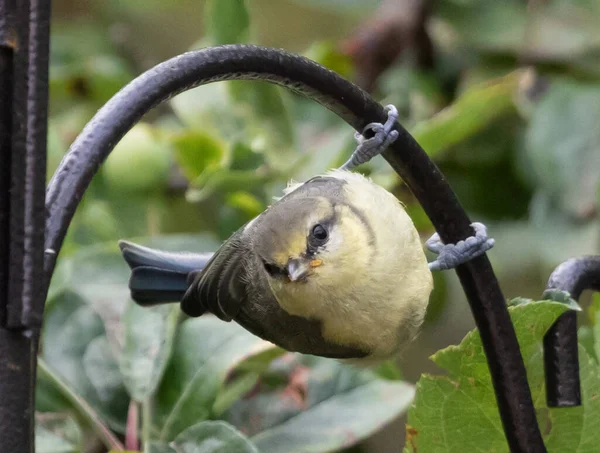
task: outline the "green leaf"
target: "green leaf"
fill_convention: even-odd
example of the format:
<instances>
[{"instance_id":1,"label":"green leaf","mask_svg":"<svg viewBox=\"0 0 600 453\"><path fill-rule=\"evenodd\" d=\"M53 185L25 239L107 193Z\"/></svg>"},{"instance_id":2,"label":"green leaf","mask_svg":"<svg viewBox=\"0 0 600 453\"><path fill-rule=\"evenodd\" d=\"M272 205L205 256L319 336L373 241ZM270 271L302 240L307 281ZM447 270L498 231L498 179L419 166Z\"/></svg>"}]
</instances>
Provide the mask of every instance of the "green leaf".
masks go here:
<instances>
[{"instance_id":1,"label":"green leaf","mask_svg":"<svg viewBox=\"0 0 600 453\"><path fill-rule=\"evenodd\" d=\"M451 451L508 451L497 407L490 375L480 338L477 331L471 331L458 346L451 346L436 353L432 358L435 363L448 372L448 377L425 375L418 382L416 399L409 413L406 447L408 451L446 452ZM600 432L589 428L600 423L600 401L595 397L600 389L599 370L581 346L579 352L581 368L583 406L565 409L548 409L545 404L543 349L543 336L559 315L567 310L567 305L558 302L541 301L518 304L509 308L525 364L534 403L549 452L593 452L600 440ZM459 437L442 433L461 433Z\"/></svg>"},{"instance_id":2,"label":"green leaf","mask_svg":"<svg viewBox=\"0 0 600 453\"><path fill-rule=\"evenodd\" d=\"M597 363L588 356L584 349L581 345L579 349L582 402L582 406L565 409L549 409L549 423L545 425L552 428L545 442L549 452L564 452L591 453L597 451L600 435L597 428L600 422L600 403L597 398L600 391L600 370Z\"/></svg>"},{"instance_id":3,"label":"green leaf","mask_svg":"<svg viewBox=\"0 0 600 453\"><path fill-rule=\"evenodd\" d=\"M142 307L130 301L124 316L124 326L125 342L120 358L120 367L125 383L130 395L138 402L142 402L154 393L160 381L169 358L179 310L179 306L166 305L151 307Z\"/></svg>"},{"instance_id":4,"label":"green leaf","mask_svg":"<svg viewBox=\"0 0 600 453\"><path fill-rule=\"evenodd\" d=\"M217 394L215 402L213 406L213 412L215 416L219 417L244 395L248 393L258 382L260 377L269 367L272 361L286 353L286 351L269 343L265 342L262 346L262 351L258 348L250 352L247 356L236 363L227 371L227 377L225 382Z\"/></svg>"},{"instance_id":5,"label":"green leaf","mask_svg":"<svg viewBox=\"0 0 600 453\"><path fill-rule=\"evenodd\" d=\"M594 209L597 203L597 188L600 181L600 176L597 170L600 166L600 154L597 149L600 144L600 135L595 125L600 121L600 88L596 85L567 82L556 80L534 110L526 137L527 151L531 164L532 177L536 179L541 191L548 195L558 208L563 212L576 217L587 217Z\"/></svg>"},{"instance_id":6,"label":"green leaf","mask_svg":"<svg viewBox=\"0 0 600 453\"><path fill-rule=\"evenodd\" d=\"M121 322L130 297L128 286L130 271L121 254L117 242L113 241L82 248L66 259L61 260L60 266L65 266L62 285L67 287L81 295L83 302L90 304L103 321L109 342L114 351L120 351L123 326ZM213 252L221 245L212 234L204 233L202 234L178 234L137 238L131 238L132 241L146 246L173 252L189 252L194 253Z\"/></svg>"},{"instance_id":7,"label":"green leaf","mask_svg":"<svg viewBox=\"0 0 600 453\"><path fill-rule=\"evenodd\" d=\"M239 211L241 211L249 217L252 218L256 217L266 209L265 203L264 203L256 197L249 193L241 191L231 193L227 196L226 201L227 205Z\"/></svg>"},{"instance_id":8,"label":"green leaf","mask_svg":"<svg viewBox=\"0 0 600 453\"><path fill-rule=\"evenodd\" d=\"M228 167L233 170L258 170L265 162L264 155L256 151L250 146L244 142L240 141L235 141L231 143L229 152L230 156L229 157L230 162Z\"/></svg>"},{"instance_id":9,"label":"green leaf","mask_svg":"<svg viewBox=\"0 0 600 453\"><path fill-rule=\"evenodd\" d=\"M171 102L172 108L183 122L202 131L215 131L218 136L226 138L232 144L232 154L235 154L236 142L242 143L247 147L252 144L251 149L255 154L266 153L270 158L270 164L282 167L289 163L294 146L295 133L288 106L290 102L289 94L273 84L257 81L229 81L225 83L217 83L198 87L176 96ZM232 168L235 168L236 158L232 162ZM256 166L250 168L255 171Z\"/></svg>"},{"instance_id":10,"label":"green leaf","mask_svg":"<svg viewBox=\"0 0 600 453\"><path fill-rule=\"evenodd\" d=\"M255 80L256 81L230 81L228 86L231 97L245 113L245 117L249 120L248 128L254 137L253 143L264 143L263 148L273 163L285 167L291 157L295 141L295 132L288 106L290 102L289 94L280 87L268 82Z\"/></svg>"},{"instance_id":11,"label":"green leaf","mask_svg":"<svg viewBox=\"0 0 600 453\"><path fill-rule=\"evenodd\" d=\"M174 449L173 449L168 445L164 443L151 441L146 447L147 453L176 453Z\"/></svg>"},{"instance_id":12,"label":"green leaf","mask_svg":"<svg viewBox=\"0 0 600 453\"><path fill-rule=\"evenodd\" d=\"M43 347L42 352L42 358L52 367L53 371L68 383L76 394L83 398L109 422L114 429L123 430L127 412L128 400L127 395L123 386L112 387L110 391L100 393L86 373L84 361L89 345L98 338L104 338L104 327L100 318L89 305L75 293L68 292L56 299L46 312L44 328L42 334ZM104 370L111 365L105 362L99 367Z\"/></svg>"},{"instance_id":13,"label":"green leaf","mask_svg":"<svg viewBox=\"0 0 600 453\"><path fill-rule=\"evenodd\" d=\"M184 174L190 181L200 176L207 167L212 167L221 165L225 155L225 146L221 140L206 132L195 130L191 130L175 135L171 138L171 142L174 147L176 159Z\"/></svg>"},{"instance_id":14,"label":"green leaf","mask_svg":"<svg viewBox=\"0 0 600 453\"><path fill-rule=\"evenodd\" d=\"M57 121L54 118L48 122L47 145L47 168L46 170L47 174L46 178L48 182L62 159L67 147L62 138L59 129Z\"/></svg>"},{"instance_id":15,"label":"green leaf","mask_svg":"<svg viewBox=\"0 0 600 453\"><path fill-rule=\"evenodd\" d=\"M294 179L300 181L307 180L318 174L322 174L329 169L338 167L344 163L350 156L356 145L351 129L345 124L335 127L330 127L325 131L321 132L315 131L311 131L314 141L304 152L302 164L296 166L293 173Z\"/></svg>"},{"instance_id":16,"label":"green leaf","mask_svg":"<svg viewBox=\"0 0 600 453\"><path fill-rule=\"evenodd\" d=\"M404 64L397 64L382 73L377 83L382 92L384 104L394 104L399 111L399 122L410 129L415 124L430 118L448 104L448 100L442 85L442 81L431 72Z\"/></svg>"},{"instance_id":17,"label":"green leaf","mask_svg":"<svg viewBox=\"0 0 600 453\"><path fill-rule=\"evenodd\" d=\"M585 326L581 326L578 330L578 340L581 345L587 352L590 357L598 362L598 356L596 351L596 347L594 331L593 327Z\"/></svg>"},{"instance_id":18,"label":"green leaf","mask_svg":"<svg viewBox=\"0 0 600 453\"><path fill-rule=\"evenodd\" d=\"M525 28L528 18L525 4L514 1L509 1L501 3L490 1L471 1L463 2L447 1L441 3L438 14L450 25L463 41L479 50L502 52L519 51L525 42Z\"/></svg>"},{"instance_id":19,"label":"green leaf","mask_svg":"<svg viewBox=\"0 0 600 453\"><path fill-rule=\"evenodd\" d=\"M250 19L245 0L207 0L205 8L205 12L207 33L212 41L213 45L217 45L241 43L247 42L249 37Z\"/></svg>"},{"instance_id":20,"label":"green leaf","mask_svg":"<svg viewBox=\"0 0 600 453\"><path fill-rule=\"evenodd\" d=\"M258 451L246 437L229 424L221 421L206 421L197 424L189 428L179 435L173 443L175 450L179 453L258 453Z\"/></svg>"},{"instance_id":21,"label":"green leaf","mask_svg":"<svg viewBox=\"0 0 600 453\"><path fill-rule=\"evenodd\" d=\"M108 201L103 200L91 199L86 202L82 207L82 220L80 224L80 228L85 228L94 239L98 241L103 241L110 240L119 236L119 226L118 221L115 215L114 208Z\"/></svg>"},{"instance_id":22,"label":"green leaf","mask_svg":"<svg viewBox=\"0 0 600 453\"><path fill-rule=\"evenodd\" d=\"M545 62L551 71L558 65L561 70L597 76L599 68L598 63L594 57L600 48L600 36L597 25L600 16L596 2L556 1L537 5L532 9L525 4L514 0L500 3L492 1L478 0L480 1L451 1L441 2L435 14L452 27L456 37L472 51L494 55L533 58L541 68Z\"/></svg>"},{"instance_id":23,"label":"green leaf","mask_svg":"<svg viewBox=\"0 0 600 453\"><path fill-rule=\"evenodd\" d=\"M97 107L103 104L122 87L132 79L133 75L125 59L117 56L115 50L106 38L106 29L101 25L86 21L76 24L63 22L55 28L51 44L50 89L50 101L54 110L73 108L74 102L80 105L85 104Z\"/></svg>"},{"instance_id":24,"label":"green leaf","mask_svg":"<svg viewBox=\"0 0 600 453\"><path fill-rule=\"evenodd\" d=\"M36 431L35 436L36 452L41 453L77 453L81 451L79 446L75 445L62 437L46 429L42 426L36 426Z\"/></svg>"},{"instance_id":25,"label":"green leaf","mask_svg":"<svg viewBox=\"0 0 600 453\"><path fill-rule=\"evenodd\" d=\"M71 406L68 399L65 398L56 388L52 383L44 379L38 378L36 382L35 407L37 412L44 413L60 412L71 409Z\"/></svg>"},{"instance_id":26,"label":"green leaf","mask_svg":"<svg viewBox=\"0 0 600 453\"><path fill-rule=\"evenodd\" d=\"M377 379L375 373L347 366L328 359L287 354L273 363L271 373L284 376L284 386L276 385L275 389L266 377L262 378L259 390L239 401L229 411L227 419L248 435L260 451L266 453L330 452L354 445L370 435L407 409L414 395L413 387L403 382Z\"/></svg>"},{"instance_id":27,"label":"green leaf","mask_svg":"<svg viewBox=\"0 0 600 453\"><path fill-rule=\"evenodd\" d=\"M172 108L185 125L202 130L216 131L220 137L225 137L229 140L246 140L246 120L237 109L232 108L228 85L232 82L220 82L197 87L180 94L169 101Z\"/></svg>"},{"instance_id":28,"label":"green leaf","mask_svg":"<svg viewBox=\"0 0 600 453\"><path fill-rule=\"evenodd\" d=\"M428 154L432 156L474 135L496 119L514 111L513 95L516 90L520 74L516 72L503 77L470 88L457 99L454 103L431 118L418 123L411 129L411 133Z\"/></svg>"},{"instance_id":29,"label":"green leaf","mask_svg":"<svg viewBox=\"0 0 600 453\"><path fill-rule=\"evenodd\" d=\"M61 264L69 267L69 275L65 278L69 289L80 295L84 303L95 312L102 322L109 342L115 351L120 350L121 320L129 295L129 291L127 285L130 272L119 251L116 241L109 244L102 244L81 248L66 260L62 260Z\"/></svg>"},{"instance_id":30,"label":"green leaf","mask_svg":"<svg viewBox=\"0 0 600 453\"><path fill-rule=\"evenodd\" d=\"M118 363L114 358L120 351L124 330L121 320L129 299L128 283L130 271L123 259L116 242L83 248L66 259L62 259L60 265L63 269L60 287L70 289L53 298L47 308L42 336L43 342L42 355L58 374L104 418L108 420L113 428L123 431L127 413L129 399L124 386L116 382L122 378L118 370ZM220 245L212 235L173 235L135 240L151 247L173 251L203 252L214 251ZM38 383L39 394L37 399L38 409L54 411L63 409L69 404L51 388ZM168 345L164 345L155 361L154 375L145 376L148 385L155 385L160 378L160 370L166 360L165 349Z\"/></svg>"},{"instance_id":31,"label":"green leaf","mask_svg":"<svg viewBox=\"0 0 600 453\"><path fill-rule=\"evenodd\" d=\"M217 395L213 407L213 412L216 417L220 417L227 410L239 399L250 391L259 382L260 374L253 372L248 372L235 379L221 390Z\"/></svg>"},{"instance_id":32,"label":"green leaf","mask_svg":"<svg viewBox=\"0 0 600 453\"><path fill-rule=\"evenodd\" d=\"M594 292L592 295L592 300L587 310L587 317L591 325L595 325L600 319L598 319L598 313L600 313L600 292Z\"/></svg>"},{"instance_id":33,"label":"green leaf","mask_svg":"<svg viewBox=\"0 0 600 453\"><path fill-rule=\"evenodd\" d=\"M53 273L47 297L47 307L50 307L56 297L60 297L64 291L68 288L72 270L69 261L65 259L60 259Z\"/></svg>"},{"instance_id":34,"label":"green leaf","mask_svg":"<svg viewBox=\"0 0 600 453\"><path fill-rule=\"evenodd\" d=\"M154 236L136 239L131 239L138 243L150 247L167 251L176 252L202 253L209 252L213 252L221 246L221 242L217 240L214 233L200 233L174 234Z\"/></svg>"},{"instance_id":35,"label":"green leaf","mask_svg":"<svg viewBox=\"0 0 600 453\"><path fill-rule=\"evenodd\" d=\"M377 376L383 379L390 380L402 380L402 374L396 360L391 359L383 362L378 365L374 371L376 372Z\"/></svg>"},{"instance_id":36,"label":"green leaf","mask_svg":"<svg viewBox=\"0 0 600 453\"><path fill-rule=\"evenodd\" d=\"M232 170L225 168L212 167L205 170L200 177L193 181L191 186L186 195L187 200L191 202L201 202L218 193L226 194L243 190L252 190L262 187L268 182L276 177L272 174L268 174L264 172L258 172L255 170Z\"/></svg>"},{"instance_id":37,"label":"green leaf","mask_svg":"<svg viewBox=\"0 0 600 453\"><path fill-rule=\"evenodd\" d=\"M272 361L287 353L285 350L267 342L263 342L258 344L257 344L250 350L246 352L244 356L238 357L227 370L227 375L230 376L246 372L251 372L261 374L268 369Z\"/></svg>"},{"instance_id":38,"label":"green leaf","mask_svg":"<svg viewBox=\"0 0 600 453\"><path fill-rule=\"evenodd\" d=\"M51 370L42 358L38 358L38 363L37 380L38 386L42 383L45 388L52 388L62 399L68 403L69 407L81 421L91 427L97 436L104 444L108 448L123 449L121 443L104 423L101 418L92 407L71 388L68 383L63 380L55 373Z\"/></svg>"},{"instance_id":39,"label":"green leaf","mask_svg":"<svg viewBox=\"0 0 600 453\"><path fill-rule=\"evenodd\" d=\"M313 42L310 46L304 53L306 57L341 75L343 77L349 79L353 79L354 69L352 59L349 55L342 52L338 43L331 40L319 41Z\"/></svg>"},{"instance_id":40,"label":"green leaf","mask_svg":"<svg viewBox=\"0 0 600 453\"><path fill-rule=\"evenodd\" d=\"M448 286L446 274L439 272L441 273L433 273L433 290L430 296L425 318L425 323L432 323L438 321L444 312L444 310L447 306L448 300Z\"/></svg>"},{"instance_id":41,"label":"green leaf","mask_svg":"<svg viewBox=\"0 0 600 453\"><path fill-rule=\"evenodd\" d=\"M83 357L83 362L85 373L89 380L92 384L101 401L106 401L109 405L116 395L120 398L126 396L123 385L123 377L119 371L119 367L112 350L105 336L99 336L90 342Z\"/></svg>"},{"instance_id":42,"label":"green leaf","mask_svg":"<svg viewBox=\"0 0 600 453\"><path fill-rule=\"evenodd\" d=\"M175 450L165 443L157 442L151 441L153 442L149 442L146 446L146 453L176 453Z\"/></svg>"},{"instance_id":43,"label":"green leaf","mask_svg":"<svg viewBox=\"0 0 600 453\"><path fill-rule=\"evenodd\" d=\"M593 336L593 342L595 355L600 361L600 309L595 312L594 322L591 327L591 331ZM597 299L598 298L594 297L592 306L597 308Z\"/></svg>"},{"instance_id":44,"label":"green leaf","mask_svg":"<svg viewBox=\"0 0 600 453\"><path fill-rule=\"evenodd\" d=\"M36 418L35 438L36 452L41 453L77 453L81 451L81 444L82 436L80 428L77 424L69 415L63 414L38 414Z\"/></svg>"},{"instance_id":45,"label":"green leaf","mask_svg":"<svg viewBox=\"0 0 600 453\"><path fill-rule=\"evenodd\" d=\"M337 14L342 13L356 15L363 15L371 13L381 4L382 0L291 0L295 3L299 3L302 7L310 6L318 9L332 12Z\"/></svg>"},{"instance_id":46,"label":"green leaf","mask_svg":"<svg viewBox=\"0 0 600 453\"><path fill-rule=\"evenodd\" d=\"M156 423L162 427L161 440L170 441L182 431L197 422L205 420L211 415L217 395L224 384L228 373L241 361L246 359L251 355L261 353L273 346L253 335L234 323L225 323L212 316L186 320L178 331L174 344L172 358L167 368L155 399Z\"/></svg>"}]
</instances>

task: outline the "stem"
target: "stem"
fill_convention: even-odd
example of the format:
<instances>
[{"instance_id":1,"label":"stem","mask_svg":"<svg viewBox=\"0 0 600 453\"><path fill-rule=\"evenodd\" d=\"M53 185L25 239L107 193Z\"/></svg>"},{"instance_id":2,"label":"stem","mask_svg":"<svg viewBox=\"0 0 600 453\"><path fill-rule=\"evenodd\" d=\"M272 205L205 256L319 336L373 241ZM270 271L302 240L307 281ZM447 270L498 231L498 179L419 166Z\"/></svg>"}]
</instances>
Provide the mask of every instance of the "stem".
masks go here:
<instances>
[{"instance_id":1,"label":"stem","mask_svg":"<svg viewBox=\"0 0 600 453\"><path fill-rule=\"evenodd\" d=\"M87 422L95 433L109 450L124 451L123 445L103 422L100 417L91 406L81 398L58 376L51 371L42 358L38 358L38 379L46 379L55 386L60 393L75 409L80 417Z\"/></svg>"},{"instance_id":2,"label":"stem","mask_svg":"<svg viewBox=\"0 0 600 453\"><path fill-rule=\"evenodd\" d=\"M127 450L136 451L139 449L138 434L138 403L132 399L129 406L128 410L126 431L125 438L125 447Z\"/></svg>"},{"instance_id":3,"label":"stem","mask_svg":"<svg viewBox=\"0 0 600 453\"><path fill-rule=\"evenodd\" d=\"M145 453L149 453L149 444L151 440L152 424L152 403L150 398L148 398L142 402L142 439L144 451Z\"/></svg>"},{"instance_id":4,"label":"stem","mask_svg":"<svg viewBox=\"0 0 600 453\"><path fill-rule=\"evenodd\" d=\"M146 214L147 228L149 236L157 236L160 232L160 209L157 200L151 198L148 203Z\"/></svg>"}]
</instances>

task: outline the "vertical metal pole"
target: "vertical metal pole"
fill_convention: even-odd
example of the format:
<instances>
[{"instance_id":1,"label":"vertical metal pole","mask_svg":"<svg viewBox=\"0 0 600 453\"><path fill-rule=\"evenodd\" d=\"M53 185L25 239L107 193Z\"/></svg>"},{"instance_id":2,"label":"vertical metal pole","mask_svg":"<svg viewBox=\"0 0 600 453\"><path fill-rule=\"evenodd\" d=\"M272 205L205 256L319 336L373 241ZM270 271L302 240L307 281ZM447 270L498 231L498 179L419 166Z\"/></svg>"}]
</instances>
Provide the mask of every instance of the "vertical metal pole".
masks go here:
<instances>
[{"instance_id":1,"label":"vertical metal pole","mask_svg":"<svg viewBox=\"0 0 600 453\"><path fill-rule=\"evenodd\" d=\"M15 453L29 453L34 451L34 402L35 380L35 341L31 330L20 330L0 328L0 451Z\"/></svg>"},{"instance_id":2,"label":"vertical metal pole","mask_svg":"<svg viewBox=\"0 0 600 453\"><path fill-rule=\"evenodd\" d=\"M44 297L43 280L43 256L45 204L46 148L48 85L49 30L50 0L0 0L0 443L1 451L16 453L29 453L34 451L34 401L37 345L43 312Z\"/></svg>"},{"instance_id":3,"label":"vertical metal pole","mask_svg":"<svg viewBox=\"0 0 600 453\"><path fill-rule=\"evenodd\" d=\"M6 302L8 295L8 258L10 193L11 145L12 76L12 66L13 54L12 49L0 45L0 326L5 325L6 315Z\"/></svg>"}]
</instances>

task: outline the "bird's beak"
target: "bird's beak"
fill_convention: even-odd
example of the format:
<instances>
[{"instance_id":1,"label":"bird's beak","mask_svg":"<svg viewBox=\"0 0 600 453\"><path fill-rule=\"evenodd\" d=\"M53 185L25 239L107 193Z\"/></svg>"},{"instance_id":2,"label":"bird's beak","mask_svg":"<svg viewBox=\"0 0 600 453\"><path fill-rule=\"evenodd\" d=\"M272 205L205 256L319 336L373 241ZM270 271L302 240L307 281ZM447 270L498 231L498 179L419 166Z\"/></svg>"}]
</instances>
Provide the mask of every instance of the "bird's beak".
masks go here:
<instances>
[{"instance_id":1,"label":"bird's beak","mask_svg":"<svg viewBox=\"0 0 600 453\"><path fill-rule=\"evenodd\" d=\"M305 279L307 277L311 270L310 262L305 259L290 259L287 265L287 269L290 281L294 282L296 281Z\"/></svg>"}]
</instances>

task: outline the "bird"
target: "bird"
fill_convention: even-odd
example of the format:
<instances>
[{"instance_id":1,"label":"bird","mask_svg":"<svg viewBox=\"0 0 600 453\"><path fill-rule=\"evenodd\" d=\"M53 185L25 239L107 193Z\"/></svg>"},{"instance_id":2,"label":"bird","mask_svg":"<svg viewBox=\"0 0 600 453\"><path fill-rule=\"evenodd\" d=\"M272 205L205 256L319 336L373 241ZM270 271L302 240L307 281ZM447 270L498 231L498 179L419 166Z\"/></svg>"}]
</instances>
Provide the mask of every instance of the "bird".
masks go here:
<instances>
[{"instance_id":1,"label":"bird","mask_svg":"<svg viewBox=\"0 0 600 453\"><path fill-rule=\"evenodd\" d=\"M399 200L390 193L361 174L343 170L333 170L304 182L289 184L282 197L232 235L213 256L185 254L166 254L125 241L120 242L122 253L133 270L130 285L133 299L143 305L180 301L182 311L193 318L209 312L226 322L233 320L252 333L289 351L341 359L363 359L382 360L392 356L413 339L423 321L433 284L432 276L417 230Z\"/></svg>"},{"instance_id":2,"label":"bird","mask_svg":"<svg viewBox=\"0 0 600 453\"><path fill-rule=\"evenodd\" d=\"M126 241L119 242L122 255L131 269L129 286L133 300L143 306L179 302L182 311L192 318L211 313L226 322L234 321L253 334L288 351L337 359L361 365L377 363L398 355L417 335L424 319L433 285L432 271L450 269L484 253L494 245L483 224L473 223L475 235L455 244L444 244L436 233L425 243L426 247L439 255L435 261L428 263L418 232L400 201L392 194L366 177L350 170L379 154L399 136L394 128L398 114L394 106L387 106L388 122L368 124L362 134L354 135L359 146L343 166L299 183L291 182L278 199L263 212L239 229L213 254L170 253L145 247Z\"/></svg>"}]
</instances>

